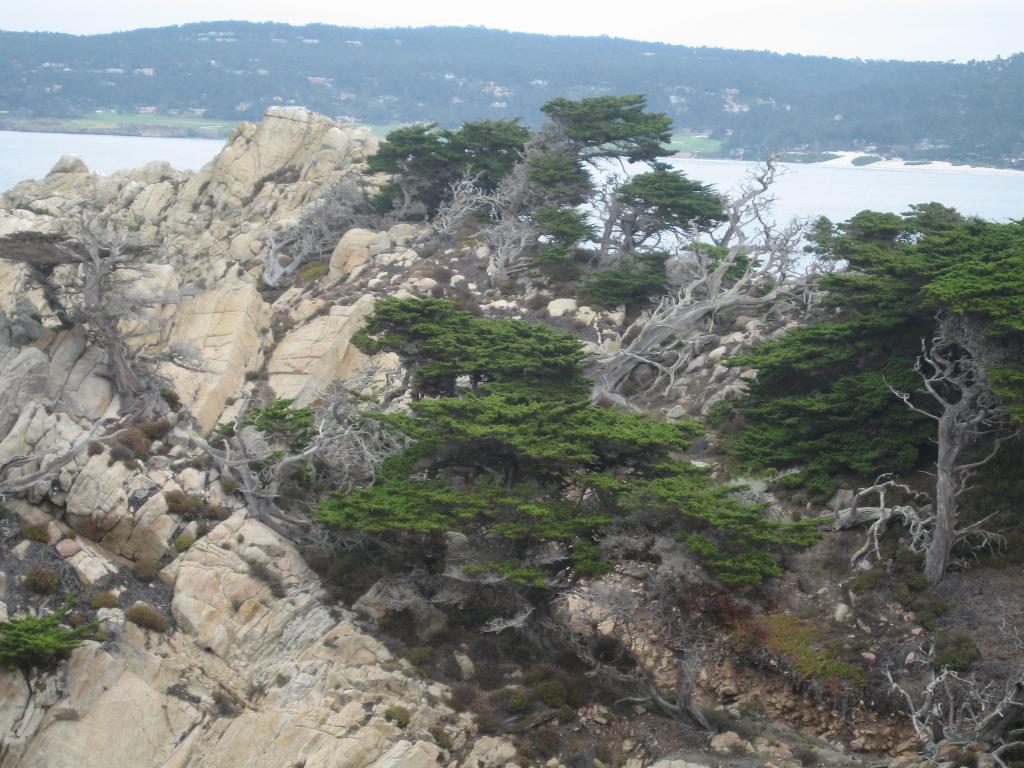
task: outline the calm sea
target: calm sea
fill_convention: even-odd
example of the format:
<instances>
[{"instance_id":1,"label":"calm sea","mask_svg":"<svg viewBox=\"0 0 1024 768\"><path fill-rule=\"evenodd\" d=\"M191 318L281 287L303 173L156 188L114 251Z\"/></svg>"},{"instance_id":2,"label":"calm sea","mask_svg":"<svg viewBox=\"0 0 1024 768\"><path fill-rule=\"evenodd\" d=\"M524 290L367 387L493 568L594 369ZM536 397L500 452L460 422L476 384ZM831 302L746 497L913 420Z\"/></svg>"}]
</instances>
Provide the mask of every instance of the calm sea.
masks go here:
<instances>
[{"instance_id":1,"label":"calm sea","mask_svg":"<svg viewBox=\"0 0 1024 768\"><path fill-rule=\"evenodd\" d=\"M825 165L787 165L777 184L775 214L779 220L825 214L834 220L842 220L866 208L899 213L912 204L936 201L970 215L999 220L1024 217L1024 172L984 169L913 166L898 169ZM81 156L91 170L103 173L139 166L154 160L166 160L179 169L198 169L218 152L224 143L216 140L107 136L101 135L0 132L0 191L26 178L42 178L63 153ZM734 190L752 168L750 163L727 160L678 159L671 163L693 178L715 185L722 192Z\"/></svg>"}]
</instances>

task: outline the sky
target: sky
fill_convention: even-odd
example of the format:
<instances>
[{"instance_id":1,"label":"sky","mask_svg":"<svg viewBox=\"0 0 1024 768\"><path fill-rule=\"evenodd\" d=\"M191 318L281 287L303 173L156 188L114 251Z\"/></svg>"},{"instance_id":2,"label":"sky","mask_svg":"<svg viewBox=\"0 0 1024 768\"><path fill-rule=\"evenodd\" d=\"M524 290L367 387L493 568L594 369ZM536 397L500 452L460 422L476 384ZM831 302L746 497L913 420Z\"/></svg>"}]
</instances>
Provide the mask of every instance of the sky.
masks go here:
<instances>
[{"instance_id":1,"label":"sky","mask_svg":"<svg viewBox=\"0 0 1024 768\"><path fill-rule=\"evenodd\" d=\"M4 0L0 28L8 30L40 30L87 34L201 21L236 19L302 24L315 22L358 27L409 27L433 25L477 26L547 34L604 35L659 42L870 59L953 60L988 59L1024 51L1024 0L715 0L631 0L627 2L556 0L509 0L489 3L482 0L388 0L381 2L334 0L187 0L46 0L35 2Z\"/></svg>"}]
</instances>

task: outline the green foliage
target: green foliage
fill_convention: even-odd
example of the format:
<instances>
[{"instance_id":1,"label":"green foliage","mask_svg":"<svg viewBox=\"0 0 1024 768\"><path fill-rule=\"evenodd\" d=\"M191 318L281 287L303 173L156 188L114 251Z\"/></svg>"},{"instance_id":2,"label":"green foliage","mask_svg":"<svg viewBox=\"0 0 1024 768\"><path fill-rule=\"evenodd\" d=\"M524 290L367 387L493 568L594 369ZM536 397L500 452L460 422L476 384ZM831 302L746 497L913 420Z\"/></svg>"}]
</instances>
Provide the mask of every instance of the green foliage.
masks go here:
<instances>
[{"instance_id":1,"label":"green foliage","mask_svg":"<svg viewBox=\"0 0 1024 768\"><path fill-rule=\"evenodd\" d=\"M90 608L97 610L101 608L113 608L117 607L118 603L116 594L111 591L104 591L95 594L89 598L89 604Z\"/></svg>"},{"instance_id":2,"label":"green foliage","mask_svg":"<svg viewBox=\"0 0 1024 768\"><path fill-rule=\"evenodd\" d=\"M567 690L564 682L558 679L549 679L535 682L531 687L531 693L538 699L548 707L557 708L564 706L567 701Z\"/></svg>"},{"instance_id":3,"label":"green foliage","mask_svg":"<svg viewBox=\"0 0 1024 768\"><path fill-rule=\"evenodd\" d=\"M685 232L695 226L702 230L711 230L725 219L722 198L709 186L687 178L681 171L660 170L636 175L617 189L616 193L622 206L620 224L626 249L632 251L660 233L668 231Z\"/></svg>"},{"instance_id":4,"label":"green foliage","mask_svg":"<svg viewBox=\"0 0 1024 768\"><path fill-rule=\"evenodd\" d=\"M493 699L504 708L504 710L510 714L521 714L529 710L529 702L526 696L522 692L512 688L505 688L495 693Z\"/></svg>"},{"instance_id":5,"label":"green foliage","mask_svg":"<svg viewBox=\"0 0 1024 768\"><path fill-rule=\"evenodd\" d=\"M1024 418L1024 327L1019 318L1024 316L1024 224L995 224L966 218L937 204L917 206L902 216L864 211L838 227L820 219L812 233L812 247L827 258L847 261L847 268L825 279L829 315L815 324L801 328L729 362L759 369L746 400L737 405L743 428L725 437L726 448L749 468L760 469L805 465L808 477L827 493L827 477L841 473L872 475L885 471L908 472L931 454L934 424L893 397L890 387L909 392L920 391L920 379L912 369L923 340L933 337L936 312L941 309L965 315L979 323L1000 356L989 371L996 391L1016 418Z\"/></svg>"},{"instance_id":6,"label":"green foliage","mask_svg":"<svg viewBox=\"0 0 1024 768\"><path fill-rule=\"evenodd\" d=\"M665 269L666 253L654 252L627 257L617 266L599 271L585 280L580 289L581 296L588 302L606 307L625 305L629 308L643 305L653 297L664 293L666 280Z\"/></svg>"},{"instance_id":7,"label":"green foliage","mask_svg":"<svg viewBox=\"0 0 1024 768\"><path fill-rule=\"evenodd\" d=\"M472 175L484 190L493 190L516 162L530 133L515 119L467 122L457 131L438 129L434 123L410 125L390 132L369 161L370 170L396 174L396 181L383 187L373 204L381 212L397 209L402 216L411 214L410 203L417 201L428 215L434 213L444 200L450 185L466 173Z\"/></svg>"},{"instance_id":8,"label":"green foliage","mask_svg":"<svg viewBox=\"0 0 1024 768\"><path fill-rule=\"evenodd\" d=\"M556 277L573 277L575 270L573 258L580 242L593 237L593 230L584 212L570 207L557 208L541 207L533 212L532 216L545 240L532 261L532 266L541 273Z\"/></svg>"},{"instance_id":9,"label":"green foliage","mask_svg":"<svg viewBox=\"0 0 1024 768\"><path fill-rule=\"evenodd\" d=\"M666 114L646 112L647 99L645 95L605 96L575 100L556 98L543 105L541 111L560 128L583 160L592 161L602 158L622 158L630 162L656 162L659 158L673 155L672 150L666 146L671 140L671 120Z\"/></svg>"},{"instance_id":10,"label":"green foliage","mask_svg":"<svg viewBox=\"0 0 1024 768\"><path fill-rule=\"evenodd\" d=\"M182 534L174 539L174 546L177 552L183 552L189 549L195 541L193 536L186 534Z\"/></svg>"},{"instance_id":11,"label":"green foliage","mask_svg":"<svg viewBox=\"0 0 1024 768\"><path fill-rule=\"evenodd\" d=\"M939 669L947 668L957 672L964 672L976 661L982 657L970 634L966 632L957 632L952 634L941 634L937 640L933 662L934 666Z\"/></svg>"},{"instance_id":12,"label":"green foliage","mask_svg":"<svg viewBox=\"0 0 1024 768\"><path fill-rule=\"evenodd\" d=\"M317 433L313 411L311 407L291 408L293 400L278 398L266 407L255 406L246 413L244 421L247 425L254 426L269 438L286 444L290 450L298 452L307 447Z\"/></svg>"},{"instance_id":13,"label":"green foliage","mask_svg":"<svg viewBox=\"0 0 1024 768\"><path fill-rule=\"evenodd\" d=\"M746 630L740 640L741 644L749 649L761 649L782 657L798 676L806 680L816 681L833 692L863 688L867 681L864 667L840 659L833 642L814 624L787 613L766 614L755 627Z\"/></svg>"},{"instance_id":14,"label":"green foliage","mask_svg":"<svg viewBox=\"0 0 1024 768\"><path fill-rule=\"evenodd\" d=\"M29 524L21 527L20 532L21 537L26 540L33 541L45 544L49 542L49 524Z\"/></svg>"},{"instance_id":15,"label":"green foliage","mask_svg":"<svg viewBox=\"0 0 1024 768\"><path fill-rule=\"evenodd\" d=\"M167 619L159 609L148 603L140 601L132 605L126 612L125 616L127 620L145 629L161 633L167 632L170 626Z\"/></svg>"},{"instance_id":16,"label":"green foliage","mask_svg":"<svg viewBox=\"0 0 1024 768\"><path fill-rule=\"evenodd\" d=\"M524 322L480 319L437 300L381 300L356 343L365 352L394 351L412 368L416 396L409 415L375 415L386 427L404 433L413 443L384 462L374 486L330 497L319 506L318 521L330 526L405 541L422 557L425 546L442 546L444 532L502 537L515 556L465 564L466 573L494 573L513 583L542 588L563 564L534 565L522 559L531 548L542 542L561 542L568 546L568 561L577 576L600 575L607 567L592 539L597 530L626 515L656 516L664 530L679 530L706 564L730 584L755 584L779 571L772 550L809 543L814 535L806 525L770 522L758 506L743 504L688 463L675 462L671 454L684 450L699 432L692 422L656 422L640 416L592 406L588 400L588 384L581 371L582 350L576 338Z\"/></svg>"},{"instance_id":17,"label":"green foliage","mask_svg":"<svg viewBox=\"0 0 1024 768\"><path fill-rule=\"evenodd\" d=\"M397 706L387 707L384 713L385 720L393 723L399 728L404 728L410 723L411 715L407 708Z\"/></svg>"},{"instance_id":18,"label":"green foliage","mask_svg":"<svg viewBox=\"0 0 1024 768\"><path fill-rule=\"evenodd\" d=\"M580 205L587 199L592 191L592 182L581 160L574 155L550 152L536 155L528 158L526 171L528 180L542 189L551 197L568 206Z\"/></svg>"},{"instance_id":19,"label":"green foliage","mask_svg":"<svg viewBox=\"0 0 1024 768\"><path fill-rule=\"evenodd\" d=\"M29 616L0 622L0 666L7 668L19 668L46 667L56 659L65 656L81 644L81 639L97 627L97 623L93 622L71 629L64 627L62 621L74 602L74 596L68 596L62 606L53 613L42 616Z\"/></svg>"}]
</instances>

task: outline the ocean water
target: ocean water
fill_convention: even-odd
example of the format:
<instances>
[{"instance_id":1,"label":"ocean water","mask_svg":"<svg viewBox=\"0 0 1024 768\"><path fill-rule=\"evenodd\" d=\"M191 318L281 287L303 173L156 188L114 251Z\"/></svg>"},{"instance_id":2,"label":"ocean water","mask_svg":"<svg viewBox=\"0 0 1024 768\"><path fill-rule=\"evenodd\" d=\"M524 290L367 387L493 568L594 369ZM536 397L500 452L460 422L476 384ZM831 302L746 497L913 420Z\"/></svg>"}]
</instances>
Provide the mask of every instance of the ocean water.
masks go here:
<instances>
[{"instance_id":1,"label":"ocean water","mask_svg":"<svg viewBox=\"0 0 1024 768\"><path fill-rule=\"evenodd\" d=\"M952 167L942 164L896 168L866 166L785 164L775 187L775 219L780 221L825 215L837 222L867 208L899 213L916 203L939 202L967 214L1002 221L1024 218L1024 172L995 169ZM175 168L196 170L216 155L224 144L221 140L133 137L80 134L55 134L0 131L0 191L26 178L42 178L62 154L79 155L92 170L107 174L156 160L168 160ZM753 163L730 160L676 159L670 163L693 178L713 185L723 192L734 191L753 167Z\"/></svg>"},{"instance_id":2,"label":"ocean water","mask_svg":"<svg viewBox=\"0 0 1024 768\"><path fill-rule=\"evenodd\" d=\"M141 166L155 160L166 160L177 169L197 170L216 155L225 144L222 140L46 133L0 131L0 191L6 190L18 182L27 179L42 179L61 156L66 154L79 156L92 171L109 174L119 170Z\"/></svg>"}]
</instances>

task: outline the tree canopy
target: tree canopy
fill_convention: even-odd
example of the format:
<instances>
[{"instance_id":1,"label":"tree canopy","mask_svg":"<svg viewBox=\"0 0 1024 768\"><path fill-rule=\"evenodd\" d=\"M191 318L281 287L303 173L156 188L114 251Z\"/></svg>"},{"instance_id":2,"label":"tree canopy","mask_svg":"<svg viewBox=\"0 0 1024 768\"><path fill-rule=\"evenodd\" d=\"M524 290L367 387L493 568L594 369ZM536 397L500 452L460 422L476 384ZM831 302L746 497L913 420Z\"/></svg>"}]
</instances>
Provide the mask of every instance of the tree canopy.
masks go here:
<instances>
[{"instance_id":1,"label":"tree canopy","mask_svg":"<svg viewBox=\"0 0 1024 768\"><path fill-rule=\"evenodd\" d=\"M819 321L793 331L732 362L756 367L759 372L747 398L738 404L743 428L726 439L732 453L754 468L804 466L823 493L831 486L830 476L842 473L870 475L891 471L908 472L932 451L933 426L894 396L890 388L912 393L921 388L913 363L935 332L937 311L946 310L979 324L994 350L988 373L997 393L1017 420L1024 418L1024 338L1021 321L1024 296L1024 224L1001 224L966 218L937 204L917 206L902 216L865 211L837 226L822 220L814 230L814 248L845 266L824 280L828 313Z\"/></svg>"},{"instance_id":2,"label":"tree canopy","mask_svg":"<svg viewBox=\"0 0 1024 768\"><path fill-rule=\"evenodd\" d=\"M699 431L692 422L657 422L638 415L592 406L587 399L588 383L579 368L583 353L576 338L521 321L483 319L461 312L445 301L384 299L355 343L368 352L393 351L412 369L416 396L409 415L375 416L413 440L411 446L387 459L374 486L327 500L320 506L319 521L335 528L387 536L398 542L414 537L418 558L431 549L443 561L446 546L438 535L454 531L491 542L478 551L500 550L502 556L466 565L475 572L489 572L518 583L541 585L555 579L599 573L604 567L594 542L606 526L639 522L673 534L726 583L755 584L781 571L773 551L780 546L808 543L814 535L806 525L772 522L759 506L740 502L729 489L714 485L704 472L677 458ZM550 542L565 547L565 556L538 557L537 547Z\"/></svg>"}]
</instances>

